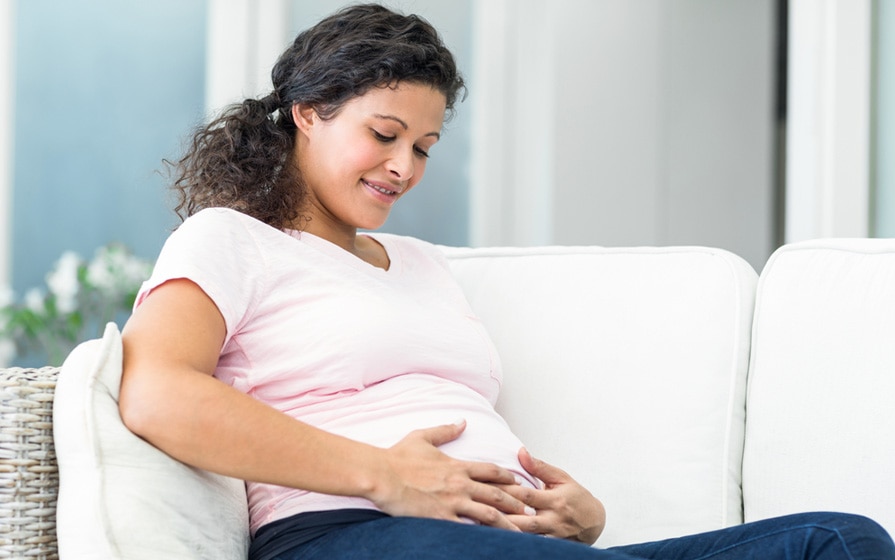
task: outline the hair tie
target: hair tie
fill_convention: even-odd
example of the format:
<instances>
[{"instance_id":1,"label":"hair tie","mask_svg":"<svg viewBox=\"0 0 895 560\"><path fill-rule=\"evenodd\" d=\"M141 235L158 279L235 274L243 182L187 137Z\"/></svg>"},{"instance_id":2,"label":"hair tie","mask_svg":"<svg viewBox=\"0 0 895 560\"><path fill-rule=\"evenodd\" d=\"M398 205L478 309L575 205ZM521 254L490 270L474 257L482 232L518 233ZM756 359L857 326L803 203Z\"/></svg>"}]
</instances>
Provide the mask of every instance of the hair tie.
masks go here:
<instances>
[{"instance_id":1,"label":"hair tie","mask_svg":"<svg viewBox=\"0 0 895 560\"><path fill-rule=\"evenodd\" d=\"M279 97L276 91L274 91L268 95L260 100L261 105L262 105L268 114L274 113L278 110L280 106L280 102Z\"/></svg>"}]
</instances>

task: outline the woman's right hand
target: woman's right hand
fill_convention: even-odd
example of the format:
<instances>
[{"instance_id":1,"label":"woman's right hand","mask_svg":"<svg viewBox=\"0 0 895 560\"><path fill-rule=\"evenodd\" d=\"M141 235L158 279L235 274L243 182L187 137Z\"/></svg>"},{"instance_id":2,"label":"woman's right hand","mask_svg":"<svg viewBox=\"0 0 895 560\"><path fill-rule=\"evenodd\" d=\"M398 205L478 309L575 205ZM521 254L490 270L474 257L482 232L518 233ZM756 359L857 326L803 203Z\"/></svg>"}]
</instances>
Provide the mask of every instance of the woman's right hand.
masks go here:
<instances>
[{"instance_id":1,"label":"woman's right hand","mask_svg":"<svg viewBox=\"0 0 895 560\"><path fill-rule=\"evenodd\" d=\"M435 518L456 521L472 521L513 531L520 531L504 514L524 514L527 506L498 486L516 484L516 476L508 470L489 463L461 461L451 458L437 448L456 439L462 434L466 426L464 422L413 431L389 449L383 450L388 474L377 479L369 499L390 515Z\"/></svg>"}]
</instances>

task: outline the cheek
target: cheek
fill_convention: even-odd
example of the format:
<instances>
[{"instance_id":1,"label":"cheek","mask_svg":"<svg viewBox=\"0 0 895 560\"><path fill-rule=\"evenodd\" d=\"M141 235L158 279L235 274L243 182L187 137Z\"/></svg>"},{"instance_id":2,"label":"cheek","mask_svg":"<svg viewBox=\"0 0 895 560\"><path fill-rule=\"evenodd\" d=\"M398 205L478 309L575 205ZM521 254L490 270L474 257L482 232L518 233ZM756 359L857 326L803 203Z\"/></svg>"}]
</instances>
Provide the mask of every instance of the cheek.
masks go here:
<instances>
[{"instance_id":1,"label":"cheek","mask_svg":"<svg viewBox=\"0 0 895 560\"><path fill-rule=\"evenodd\" d=\"M345 168L349 168L355 171L365 171L373 168L379 165L383 160L381 147L372 142L355 142L351 144L345 143L337 149L337 155L341 165Z\"/></svg>"},{"instance_id":2,"label":"cheek","mask_svg":"<svg viewBox=\"0 0 895 560\"><path fill-rule=\"evenodd\" d=\"M355 135L335 133L323 138L319 137L315 139L317 143L312 146L312 150L306 152L306 163L318 169L321 179L328 178L330 181L341 177L343 179L353 178L374 167L379 156L380 147L359 138Z\"/></svg>"}]
</instances>

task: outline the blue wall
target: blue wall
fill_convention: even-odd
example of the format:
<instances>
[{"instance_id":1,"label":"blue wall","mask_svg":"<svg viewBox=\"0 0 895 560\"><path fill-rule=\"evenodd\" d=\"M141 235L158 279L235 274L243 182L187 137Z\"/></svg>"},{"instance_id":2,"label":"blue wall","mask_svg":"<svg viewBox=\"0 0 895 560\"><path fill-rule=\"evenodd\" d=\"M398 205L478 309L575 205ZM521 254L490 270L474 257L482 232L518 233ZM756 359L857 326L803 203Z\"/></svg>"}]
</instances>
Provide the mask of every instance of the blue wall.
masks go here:
<instances>
[{"instance_id":1,"label":"blue wall","mask_svg":"<svg viewBox=\"0 0 895 560\"><path fill-rule=\"evenodd\" d=\"M895 4L889 1L877 2L877 36L876 53L877 57L876 78L876 127L874 172L875 176L875 195L873 215L874 223L874 235L880 237L895 237L895 156L895 78Z\"/></svg>"},{"instance_id":2,"label":"blue wall","mask_svg":"<svg viewBox=\"0 0 895 560\"><path fill-rule=\"evenodd\" d=\"M63 251L72 249L89 259L97 247L112 241L122 241L143 257L154 258L175 221L161 175L162 159L177 157L181 141L202 115L204 98L206 0L154 0L150 2L122 2L118 0L80 0L71 3L54 0L21 0L16 5L14 165L12 235L12 283L18 293L43 283L44 275Z\"/></svg>"}]
</instances>

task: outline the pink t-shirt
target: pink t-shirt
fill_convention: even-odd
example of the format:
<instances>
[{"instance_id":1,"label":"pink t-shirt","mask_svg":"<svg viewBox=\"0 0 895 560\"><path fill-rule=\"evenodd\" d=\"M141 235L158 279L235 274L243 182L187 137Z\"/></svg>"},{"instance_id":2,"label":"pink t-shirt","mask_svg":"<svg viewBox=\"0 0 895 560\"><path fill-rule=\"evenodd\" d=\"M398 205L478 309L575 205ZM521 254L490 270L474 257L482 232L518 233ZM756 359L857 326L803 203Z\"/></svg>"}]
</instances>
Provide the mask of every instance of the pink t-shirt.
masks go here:
<instances>
[{"instance_id":1,"label":"pink t-shirt","mask_svg":"<svg viewBox=\"0 0 895 560\"><path fill-rule=\"evenodd\" d=\"M470 308L438 248L413 238L387 234L371 234L387 251L391 263L387 271L371 265L331 243L308 233L277 229L232 209L204 209L186 220L167 240L150 279L143 286L136 302L137 307L152 289L173 278L187 278L201 287L222 312L227 330L215 377L297 419L336 434L381 447L392 446L411 431L466 419L467 427L461 438L440 448L455 458L496 463L513 471L534 486L538 482L521 468L516 457L521 443L494 409L501 380L500 362L490 338ZM332 496L266 484L246 482L252 533L266 523L302 512L376 507L362 498Z\"/></svg>"}]
</instances>

